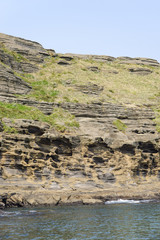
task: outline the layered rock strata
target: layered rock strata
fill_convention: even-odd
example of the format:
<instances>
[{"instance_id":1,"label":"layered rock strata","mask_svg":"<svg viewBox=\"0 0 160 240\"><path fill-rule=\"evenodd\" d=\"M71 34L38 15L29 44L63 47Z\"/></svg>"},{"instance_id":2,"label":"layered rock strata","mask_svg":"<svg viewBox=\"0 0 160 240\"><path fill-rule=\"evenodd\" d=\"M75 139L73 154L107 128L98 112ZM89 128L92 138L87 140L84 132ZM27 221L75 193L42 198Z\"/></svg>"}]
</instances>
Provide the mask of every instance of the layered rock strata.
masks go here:
<instances>
[{"instance_id":1,"label":"layered rock strata","mask_svg":"<svg viewBox=\"0 0 160 240\"><path fill-rule=\"evenodd\" d=\"M26 94L31 90L31 86L28 85L21 77L16 74L18 73L31 73L36 71L40 68L38 66L39 63L43 63L45 58L49 55L47 51L38 43L31 41L15 37L0 33L0 63L1 61L0 68L0 90L1 96L10 97L12 93L13 94Z\"/></svg>"},{"instance_id":2,"label":"layered rock strata","mask_svg":"<svg viewBox=\"0 0 160 240\"><path fill-rule=\"evenodd\" d=\"M0 64L0 101L4 102L17 103L36 107L47 115L52 114L54 108L60 107L74 115L79 124L79 128L63 132L59 132L48 124L42 122L24 119L15 119L3 118L0 122L0 208L7 207L23 206L70 204L75 204L79 203L84 204L101 204L110 199L126 198L143 199L159 199L160 195L160 136L156 129L154 121L155 116L153 111L148 106L140 107L126 107L119 104L95 102L91 104L69 103L55 103L39 102L25 98L25 95L31 91L31 87L14 72L31 72L36 71L40 67L37 63L42 63L48 54L54 56L54 51L50 50L45 50L40 44L30 41L0 34L0 41L2 45L2 49L0 52L0 59L2 64ZM126 61L148 66L160 66L156 60L148 59L115 58L108 56L92 56L88 55L60 54L61 62L69 62L75 58L93 59L97 61L118 61L122 63ZM88 89L83 85L77 87L80 91L97 94L104 90L96 85L91 85ZM18 63L15 59L18 55L7 53L6 48L23 56ZM6 133L5 128L15 129L12 133ZM150 73L150 70L139 69L131 72L142 71ZM96 67L92 67L88 71L99 71ZM18 98L13 94L20 94L24 97Z\"/></svg>"},{"instance_id":3,"label":"layered rock strata","mask_svg":"<svg viewBox=\"0 0 160 240\"><path fill-rule=\"evenodd\" d=\"M152 120L154 117L153 113L147 109L139 110L118 108L112 106L104 112L104 106L98 106L94 105L93 111L86 108L86 112L78 109L77 119L80 124L80 129L73 133L61 134L47 124L29 120L14 120L14 122L9 119L4 118L3 123L8 126L16 129L16 133L12 134L1 133L1 156L0 191L2 195L2 201L6 206L25 205L72 203L102 203L109 198L127 197L132 198L157 198L159 193L160 162L159 161L159 137L155 130L155 125ZM116 119L121 119L126 126L126 130L123 132L118 130L113 123ZM103 114L99 114L100 108Z\"/></svg>"}]
</instances>

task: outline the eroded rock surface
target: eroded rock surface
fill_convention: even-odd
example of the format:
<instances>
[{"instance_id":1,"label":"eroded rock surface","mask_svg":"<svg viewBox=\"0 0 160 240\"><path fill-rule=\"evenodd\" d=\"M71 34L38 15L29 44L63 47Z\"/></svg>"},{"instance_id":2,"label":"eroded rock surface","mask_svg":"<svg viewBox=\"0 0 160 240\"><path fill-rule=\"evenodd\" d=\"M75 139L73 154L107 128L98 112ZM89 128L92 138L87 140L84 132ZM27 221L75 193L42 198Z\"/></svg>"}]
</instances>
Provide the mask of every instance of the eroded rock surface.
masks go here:
<instances>
[{"instance_id":1,"label":"eroded rock surface","mask_svg":"<svg viewBox=\"0 0 160 240\"><path fill-rule=\"evenodd\" d=\"M155 116L153 111L148 106L140 107L136 106L132 107L123 106L119 104L95 102L90 104L70 103L54 103L40 102L25 98L25 94L30 93L31 87L14 72L23 72L27 73L36 71L49 53L53 57L57 56L53 50L46 50L38 43L22 39L0 34L0 82L1 86L0 91L0 101L33 106L41 110L44 114L48 115L52 114L54 108L59 107L68 111L75 116L79 124L79 128L61 133L56 130L48 124L37 121L22 119L12 119L4 118L0 120L0 208L16 206L62 204L101 204L110 199L127 198L140 199L145 199L152 198L159 199L160 193L160 135L156 130L154 120ZM123 57L118 59L108 56L82 55L68 54L59 54L61 64L72 65L74 59L82 59L99 61L104 62L131 63L152 66L159 66L158 62L152 59L132 58ZM74 85L83 93L97 95L103 91L103 86L95 84ZM130 72L148 74L152 72L149 68L133 68ZM96 66L89 66L89 71L96 72L100 70ZM13 94L22 94L24 98L18 98ZM13 129L12 133L8 133L5 129ZM114 74L118 74L118 71L111 70ZM20 55L11 54L12 51ZM7 53L6 48L11 52Z\"/></svg>"},{"instance_id":2,"label":"eroded rock surface","mask_svg":"<svg viewBox=\"0 0 160 240\"><path fill-rule=\"evenodd\" d=\"M72 134L61 134L47 124L29 120L16 120L12 121L6 118L2 119L2 123L6 126L11 127L16 129L16 133L12 134L1 133L1 160L0 183L0 192L7 194L6 200L1 202L8 206L17 206L44 204L79 203L87 204L98 203L103 203L106 199L120 197L147 198L145 196L157 198L157 192L150 189L154 183L156 190L159 185L160 168L159 155L159 136L155 130L155 125L152 120L154 116L152 111L147 109L138 110L118 108L116 113L116 107L111 106L107 108L108 112L101 112L103 106L99 105L92 108L83 110L83 114L77 109L77 118L80 124L80 129ZM119 131L112 121L119 118L123 120L127 127L125 132Z\"/></svg>"}]
</instances>

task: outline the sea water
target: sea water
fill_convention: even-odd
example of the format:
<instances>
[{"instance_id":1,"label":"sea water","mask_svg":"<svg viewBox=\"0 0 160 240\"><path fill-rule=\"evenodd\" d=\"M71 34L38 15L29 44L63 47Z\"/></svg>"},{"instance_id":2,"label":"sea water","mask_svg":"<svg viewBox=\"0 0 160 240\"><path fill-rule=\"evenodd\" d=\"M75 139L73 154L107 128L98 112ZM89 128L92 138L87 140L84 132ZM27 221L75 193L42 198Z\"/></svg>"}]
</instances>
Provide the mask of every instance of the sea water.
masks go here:
<instances>
[{"instance_id":1,"label":"sea water","mask_svg":"<svg viewBox=\"0 0 160 240\"><path fill-rule=\"evenodd\" d=\"M160 240L160 203L157 202L125 200L121 200L108 202L104 205L97 205L91 206L87 205L79 206L59 206L53 207L25 209L26 208L9 209L4 211L0 211L0 239L23 240L77 240L111 240Z\"/></svg>"}]
</instances>

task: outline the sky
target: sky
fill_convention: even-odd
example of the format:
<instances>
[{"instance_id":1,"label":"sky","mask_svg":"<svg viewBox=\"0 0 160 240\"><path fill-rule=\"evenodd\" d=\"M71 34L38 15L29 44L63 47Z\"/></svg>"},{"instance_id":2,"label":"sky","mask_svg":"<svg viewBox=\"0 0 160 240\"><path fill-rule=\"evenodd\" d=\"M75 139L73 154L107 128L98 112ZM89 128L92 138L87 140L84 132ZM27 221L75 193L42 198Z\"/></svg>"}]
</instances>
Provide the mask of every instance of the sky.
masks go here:
<instances>
[{"instance_id":1,"label":"sky","mask_svg":"<svg viewBox=\"0 0 160 240\"><path fill-rule=\"evenodd\" d=\"M42 44L44 48L53 49L58 53L72 53L87 54L108 55L116 57L120 56L139 57L146 57L156 59L160 62L160 0L0 0L0 8L1 12L0 17L0 32L3 33L31 40L36 41Z\"/></svg>"}]
</instances>

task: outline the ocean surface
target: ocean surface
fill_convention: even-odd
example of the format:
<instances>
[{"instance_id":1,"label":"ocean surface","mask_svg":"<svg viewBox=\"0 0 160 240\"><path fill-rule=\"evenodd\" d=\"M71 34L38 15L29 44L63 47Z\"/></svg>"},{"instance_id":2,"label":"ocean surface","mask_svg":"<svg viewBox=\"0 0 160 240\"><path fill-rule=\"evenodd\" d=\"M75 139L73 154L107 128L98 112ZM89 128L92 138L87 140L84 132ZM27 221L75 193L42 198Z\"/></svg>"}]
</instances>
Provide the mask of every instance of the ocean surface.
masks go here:
<instances>
[{"instance_id":1,"label":"ocean surface","mask_svg":"<svg viewBox=\"0 0 160 240\"><path fill-rule=\"evenodd\" d=\"M0 211L0 239L23 240L65 240L111 240L160 240L160 202L154 202L126 201L120 200L118 201L114 201L108 202L104 205L84 206L62 206L30 209L24 208L9 209L4 211Z\"/></svg>"}]
</instances>

